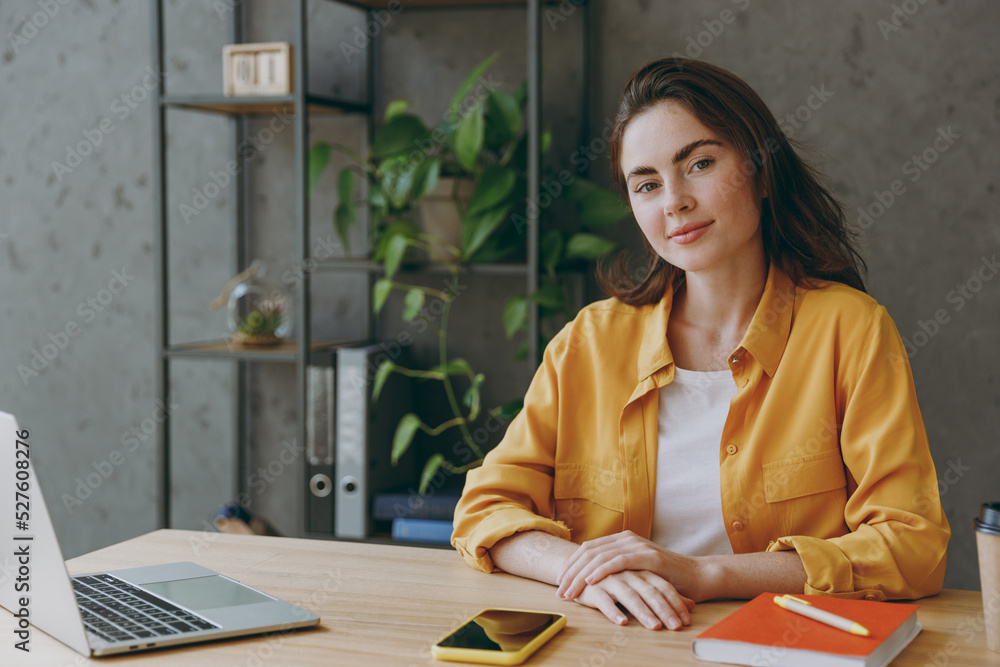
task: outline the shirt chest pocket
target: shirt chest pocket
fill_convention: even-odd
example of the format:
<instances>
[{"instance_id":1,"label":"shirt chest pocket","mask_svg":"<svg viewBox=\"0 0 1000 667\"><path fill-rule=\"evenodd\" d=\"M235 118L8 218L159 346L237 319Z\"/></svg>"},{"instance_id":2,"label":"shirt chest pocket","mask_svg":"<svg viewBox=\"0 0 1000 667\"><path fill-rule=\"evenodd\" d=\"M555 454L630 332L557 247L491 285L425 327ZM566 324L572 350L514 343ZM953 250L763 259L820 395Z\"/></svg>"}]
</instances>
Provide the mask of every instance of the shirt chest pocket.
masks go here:
<instances>
[{"instance_id":1,"label":"shirt chest pocket","mask_svg":"<svg viewBox=\"0 0 1000 667\"><path fill-rule=\"evenodd\" d=\"M816 536L841 534L843 530L843 512L831 512L831 504L839 504L841 511L846 503L846 478L843 462L839 450L831 450L820 453L776 461L762 465L764 497L772 512L782 534L808 534ZM825 520L831 525L817 525Z\"/></svg>"},{"instance_id":2,"label":"shirt chest pocket","mask_svg":"<svg viewBox=\"0 0 1000 667\"><path fill-rule=\"evenodd\" d=\"M620 474L584 464L556 464L554 472L553 494L555 500L556 514L555 519L564 522L572 531L571 537L576 543L614 532L620 531L623 523L624 501L623 481Z\"/></svg>"}]
</instances>

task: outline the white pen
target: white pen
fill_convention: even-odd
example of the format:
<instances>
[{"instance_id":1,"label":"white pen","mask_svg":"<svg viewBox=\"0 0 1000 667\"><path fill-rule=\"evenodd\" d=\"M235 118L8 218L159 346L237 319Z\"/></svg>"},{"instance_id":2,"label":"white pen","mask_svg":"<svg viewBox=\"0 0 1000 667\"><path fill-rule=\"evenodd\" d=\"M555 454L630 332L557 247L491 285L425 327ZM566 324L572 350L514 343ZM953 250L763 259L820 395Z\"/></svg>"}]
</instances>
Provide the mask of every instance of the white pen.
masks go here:
<instances>
[{"instance_id":1,"label":"white pen","mask_svg":"<svg viewBox=\"0 0 1000 667\"><path fill-rule=\"evenodd\" d=\"M857 622L817 608L806 601L787 594L782 596L774 596L773 601L784 609L823 623L852 634L866 637L870 636L869 630Z\"/></svg>"}]
</instances>

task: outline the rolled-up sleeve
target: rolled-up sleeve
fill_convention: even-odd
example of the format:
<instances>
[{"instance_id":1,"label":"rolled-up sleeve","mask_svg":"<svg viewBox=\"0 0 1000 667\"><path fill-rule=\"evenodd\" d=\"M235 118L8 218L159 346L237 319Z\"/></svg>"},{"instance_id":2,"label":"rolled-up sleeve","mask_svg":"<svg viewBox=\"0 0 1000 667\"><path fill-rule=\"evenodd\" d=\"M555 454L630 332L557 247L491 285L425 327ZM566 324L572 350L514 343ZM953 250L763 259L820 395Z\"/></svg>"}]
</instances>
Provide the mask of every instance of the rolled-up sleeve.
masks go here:
<instances>
[{"instance_id":1,"label":"rolled-up sleeve","mask_svg":"<svg viewBox=\"0 0 1000 667\"><path fill-rule=\"evenodd\" d=\"M487 455L482 466L468 472L463 495L455 511L452 544L472 567L487 572L496 570L488 550L501 539L522 531L538 530L569 540L570 529L563 523L554 519L553 477L559 402L559 365L565 346L566 330L547 345L542 363L535 375L525 396L524 408L511 423L501 443Z\"/></svg>"},{"instance_id":2,"label":"rolled-up sleeve","mask_svg":"<svg viewBox=\"0 0 1000 667\"><path fill-rule=\"evenodd\" d=\"M950 529L940 501L936 475L905 349L893 321L880 305L874 312L856 370L847 379L840 445L845 468L849 476L844 519L851 533L829 539L800 535L782 536L768 550L796 549L808 574L804 593L875 599L913 599L937 593L942 588Z\"/></svg>"}]
</instances>

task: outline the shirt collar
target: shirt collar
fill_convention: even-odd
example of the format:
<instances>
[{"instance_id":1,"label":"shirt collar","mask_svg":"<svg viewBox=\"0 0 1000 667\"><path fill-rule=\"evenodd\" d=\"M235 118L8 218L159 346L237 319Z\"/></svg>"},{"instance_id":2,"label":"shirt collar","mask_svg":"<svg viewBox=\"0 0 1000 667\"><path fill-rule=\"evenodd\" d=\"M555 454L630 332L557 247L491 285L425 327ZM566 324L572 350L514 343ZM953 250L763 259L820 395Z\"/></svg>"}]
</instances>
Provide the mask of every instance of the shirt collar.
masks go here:
<instances>
[{"instance_id":1,"label":"shirt collar","mask_svg":"<svg viewBox=\"0 0 1000 667\"><path fill-rule=\"evenodd\" d=\"M751 354L769 376L773 376L776 371L789 337L796 292L794 284L785 272L772 263L770 267L764 291L750 325L741 342L741 347Z\"/></svg>"},{"instance_id":2,"label":"shirt collar","mask_svg":"<svg viewBox=\"0 0 1000 667\"><path fill-rule=\"evenodd\" d=\"M769 376L774 376L789 337L795 294L795 286L785 272L771 263L763 294L746 333L739 346L751 354ZM638 356L638 380L641 382L663 367L673 363L673 358L666 337L667 326L672 306L673 290L668 288L663 298L656 304L648 306L652 311L645 328Z\"/></svg>"},{"instance_id":3,"label":"shirt collar","mask_svg":"<svg viewBox=\"0 0 1000 667\"><path fill-rule=\"evenodd\" d=\"M673 363L672 354L667 343L666 332L673 299L673 286L668 286L664 295L658 303L648 306L652 311L651 316L646 323L638 356L638 379L640 383L652 375L661 368Z\"/></svg>"}]
</instances>

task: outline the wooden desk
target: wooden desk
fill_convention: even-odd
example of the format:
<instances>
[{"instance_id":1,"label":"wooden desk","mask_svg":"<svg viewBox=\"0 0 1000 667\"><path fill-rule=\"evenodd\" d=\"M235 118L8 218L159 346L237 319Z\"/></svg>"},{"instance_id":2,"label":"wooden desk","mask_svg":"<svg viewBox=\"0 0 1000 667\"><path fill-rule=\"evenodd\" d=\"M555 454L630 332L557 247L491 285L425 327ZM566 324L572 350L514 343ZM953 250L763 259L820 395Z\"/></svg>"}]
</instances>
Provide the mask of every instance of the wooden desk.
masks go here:
<instances>
[{"instance_id":1,"label":"wooden desk","mask_svg":"<svg viewBox=\"0 0 1000 667\"><path fill-rule=\"evenodd\" d=\"M738 602L703 603L694 610L692 627L677 632L644 630L634 619L625 628L612 625L598 611L557 599L551 586L503 574L486 575L467 567L456 552L409 547L162 530L70 560L67 567L74 574L175 561L195 561L322 615L319 629L239 639L90 661L33 628L30 656L13 649L13 616L0 610L0 665L37 666L122 665L126 664L255 667L295 665L403 666L448 665L430 658L430 644L483 607L502 606L559 611L568 614L568 626L525 664L529 665L624 666L710 664L696 661L690 651L691 638L739 606ZM1000 666L1000 654L986 650L980 593L950 590L919 602L923 631L892 666L977 667Z\"/></svg>"}]
</instances>

